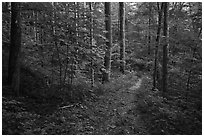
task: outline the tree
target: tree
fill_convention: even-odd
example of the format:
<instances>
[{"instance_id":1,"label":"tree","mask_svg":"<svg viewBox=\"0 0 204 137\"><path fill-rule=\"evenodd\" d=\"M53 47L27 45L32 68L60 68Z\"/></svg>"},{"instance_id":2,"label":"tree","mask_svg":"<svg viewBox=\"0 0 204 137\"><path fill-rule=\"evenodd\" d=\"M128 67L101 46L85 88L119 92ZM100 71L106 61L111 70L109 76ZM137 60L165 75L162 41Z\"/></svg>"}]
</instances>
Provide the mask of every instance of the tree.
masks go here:
<instances>
[{"instance_id":1,"label":"tree","mask_svg":"<svg viewBox=\"0 0 204 137\"><path fill-rule=\"evenodd\" d=\"M93 15L92 10L93 12L92 6L92 2L89 3L90 17L90 42L91 52L93 52L93 18L92 15L93 17L92 13ZM95 82L94 81L94 67L93 69L94 65L93 67L94 63L94 61L95 60L91 59L91 84L93 88Z\"/></svg>"},{"instance_id":2,"label":"tree","mask_svg":"<svg viewBox=\"0 0 204 137\"><path fill-rule=\"evenodd\" d=\"M13 91L18 95L19 95L20 83L20 62L21 44L21 25L20 8L21 4L20 3L12 2L11 5L11 22L10 39L10 49L9 58L8 75L8 84L11 85Z\"/></svg>"},{"instance_id":3,"label":"tree","mask_svg":"<svg viewBox=\"0 0 204 137\"><path fill-rule=\"evenodd\" d=\"M167 50L168 46L168 26L167 22L168 16L168 4L166 1L164 4L164 10L163 8L164 15L163 30L164 39L163 54L162 70L162 90L164 93L167 92L167 72L168 56Z\"/></svg>"},{"instance_id":4,"label":"tree","mask_svg":"<svg viewBox=\"0 0 204 137\"><path fill-rule=\"evenodd\" d=\"M119 2L119 16L120 24L119 22L120 28L120 34L119 38L120 44L120 59L121 63L120 67L120 71L124 74L125 70L125 11L124 2Z\"/></svg>"},{"instance_id":5,"label":"tree","mask_svg":"<svg viewBox=\"0 0 204 137\"><path fill-rule=\"evenodd\" d=\"M67 74L68 72L69 58L69 44L66 44L66 55L65 68L64 72L63 85L65 85L66 81ZM66 6L65 10L67 14L68 17L69 15L69 8L70 6L68 2L66 5ZM65 88L65 87L66 86L62 87Z\"/></svg>"},{"instance_id":6,"label":"tree","mask_svg":"<svg viewBox=\"0 0 204 137\"><path fill-rule=\"evenodd\" d=\"M62 62L60 56L60 50L58 46L57 31L56 27L57 29L56 23L57 25L56 12L56 7L58 3L53 3L53 11L52 20L53 18L52 24L53 22L52 27L52 34L54 43L52 44L54 45L53 48L53 55L54 57L54 53L56 53L57 54L59 66L59 85L62 85ZM56 52L54 50L55 48L56 50ZM53 84L53 81L52 82Z\"/></svg>"},{"instance_id":7,"label":"tree","mask_svg":"<svg viewBox=\"0 0 204 137\"><path fill-rule=\"evenodd\" d=\"M148 6L149 10L149 13L148 26L149 27L148 34L149 32L148 37L148 55L150 55L150 53L151 51L150 52L151 48L150 50L151 38L151 32L150 34L151 30L151 16L152 12L151 14L152 10L152 7L150 1Z\"/></svg>"},{"instance_id":8,"label":"tree","mask_svg":"<svg viewBox=\"0 0 204 137\"><path fill-rule=\"evenodd\" d=\"M153 88L155 89L157 86L157 82L159 78L159 74L157 73L159 73L158 66L158 50L160 43L160 37L161 25L162 15L163 7L163 3L161 4L159 4L159 2L157 3L158 13L158 21L157 34L156 38L155 53L154 65L153 80ZM160 6L161 5L161 8Z\"/></svg>"},{"instance_id":9,"label":"tree","mask_svg":"<svg viewBox=\"0 0 204 137\"><path fill-rule=\"evenodd\" d=\"M106 37L106 50L104 60L105 73L104 71L103 76L103 82L108 82L110 78L111 64L111 53L112 41L112 37L111 22L111 3L109 2L105 2L105 21Z\"/></svg>"}]
</instances>

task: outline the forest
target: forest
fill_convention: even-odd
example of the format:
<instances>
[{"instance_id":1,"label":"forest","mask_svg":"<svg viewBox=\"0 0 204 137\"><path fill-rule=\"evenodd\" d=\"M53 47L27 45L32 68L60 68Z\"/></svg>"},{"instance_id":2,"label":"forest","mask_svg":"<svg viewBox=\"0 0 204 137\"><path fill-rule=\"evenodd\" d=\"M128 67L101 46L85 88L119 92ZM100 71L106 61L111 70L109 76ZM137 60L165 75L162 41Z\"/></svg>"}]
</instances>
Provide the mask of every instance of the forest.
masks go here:
<instances>
[{"instance_id":1,"label":"forest","mask_svg":"<svg viewBox=\"0 0 204 137\"><path fill-rule=\"evenodd\" d=\"M202 135L202 2L196 2L2 2L2 135L9 135Z\"/></svg>"}]
</instances>

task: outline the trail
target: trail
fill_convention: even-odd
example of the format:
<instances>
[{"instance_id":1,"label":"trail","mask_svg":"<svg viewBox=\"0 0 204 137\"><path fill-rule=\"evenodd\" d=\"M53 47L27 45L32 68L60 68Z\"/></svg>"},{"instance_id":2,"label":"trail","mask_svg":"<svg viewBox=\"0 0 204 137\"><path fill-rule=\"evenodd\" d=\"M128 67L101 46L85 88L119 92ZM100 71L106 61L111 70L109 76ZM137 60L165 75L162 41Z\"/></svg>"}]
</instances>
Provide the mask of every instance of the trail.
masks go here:
<instances>
[{"instance_id":1,"label":"trail","mask_svg":"<svg viewBox=\"0 0 204 137\"><path fill-rule=\"evenodd\" d=\"M141 86L142 84L143 78L136 78L138 79L134 79L128 87L124 87L120 89L102 97L101 100L96 102L93 107L92 112L94 112L95 116L101 116L101 120L98 124L96 128L96 130L94 134L104 134L102 133L111 134L145 134L145 130L142 122L139 115L135 111L135 95L134 95Z\"/></svg>"},{"instance_id":2,"label":"trail","mask_svg":"<svg viewBox=\"0 0 204 137\"><path fill-rule=\"evenodd\" d=\"M139 78L137 82L132 87L131 86L127 92L123 92L123 90L121 94L120 92L121 98L122 96L121 101L124 105L120 108L118 108L122 110L120 110L121 112L121 116L123 116L130 110L134 107L135 100L134 93L138 91L136 90L139 89L142 83L142 78Z\"/></svg>"}]
</instances>

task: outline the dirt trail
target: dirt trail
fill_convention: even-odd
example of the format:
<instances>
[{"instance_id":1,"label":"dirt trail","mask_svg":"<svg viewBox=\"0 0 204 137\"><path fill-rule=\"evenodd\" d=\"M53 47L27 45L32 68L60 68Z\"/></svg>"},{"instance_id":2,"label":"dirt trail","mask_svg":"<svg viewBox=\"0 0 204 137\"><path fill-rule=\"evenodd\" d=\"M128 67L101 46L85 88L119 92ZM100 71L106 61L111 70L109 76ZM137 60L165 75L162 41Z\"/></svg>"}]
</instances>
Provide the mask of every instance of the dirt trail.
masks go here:
<instances>
[{"instance_id":1,"label":"dirt trail","mask_svg":"<svg viewBox=\"0 0 204 137\"><path fill-rule=\"evenodd\" d=\"M118 107L116 108L121 116L123 117L126 116L127 113L133 109L135 105L134 103L135 99L134 94L137 90L138 89L139 89L142 83L142 78L140 78L136 81L135 85L131 86L131 87L126 89L122 89L117 92L116 93L118 98L117 99Z\"/></svg>"},{"instance_id":2,"label":"dirt trail","mask_svg":"<svg viewBox=\"0 0 204 137\"><path fill-rule=\"evenodd\" d=\"M145 134L145 130L139 115L135 113L134 109L135 107L135 95L134 95L140 87L142 83L143 78L137 78L137 80L131 82L136 84L125 87L124 87L120 89L119 90L104 96L100 101L98 101L94 104L96 109L92 110L95 112L102 112L99 114L100 113L95 113L97 117L97 115L104 114L101 122L99 127L98 128L97 126L98 130L104 129L102 130L104 131L98 131L99 135L101 132L105 132L108 134Z\"/></svg>"}]
</instances>

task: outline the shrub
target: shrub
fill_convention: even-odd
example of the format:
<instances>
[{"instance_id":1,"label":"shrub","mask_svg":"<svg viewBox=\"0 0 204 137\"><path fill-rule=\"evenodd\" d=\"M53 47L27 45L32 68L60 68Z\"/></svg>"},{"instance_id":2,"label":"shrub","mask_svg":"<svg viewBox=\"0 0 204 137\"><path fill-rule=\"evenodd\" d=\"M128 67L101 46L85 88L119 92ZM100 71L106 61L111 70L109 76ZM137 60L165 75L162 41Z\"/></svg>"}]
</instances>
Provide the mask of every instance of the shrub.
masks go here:
<instances>
[{"instance_id":1,"label":"shrub","mask_svg":"<svg viewBox=\"0 0 204 137\"><path fill-rule=\"evenodd\" d=\"M196 107L185 99L186 98L172 97L166 93L167 98L163 97L163 93L157 90L154 91L149 88L140 88L135 97L137 101L135 111L139 112L142 118L145 122L150 134L201 134L202 132L202 115L201 117L202 112L196 109ZM147 87L148 83L144 81L143 86Z\"/></svg>"}]
</instances>

